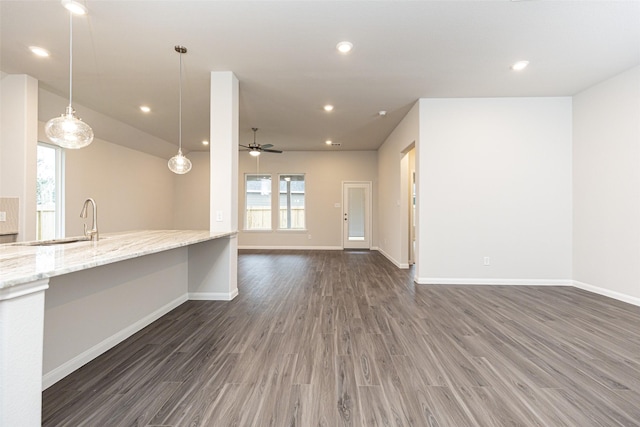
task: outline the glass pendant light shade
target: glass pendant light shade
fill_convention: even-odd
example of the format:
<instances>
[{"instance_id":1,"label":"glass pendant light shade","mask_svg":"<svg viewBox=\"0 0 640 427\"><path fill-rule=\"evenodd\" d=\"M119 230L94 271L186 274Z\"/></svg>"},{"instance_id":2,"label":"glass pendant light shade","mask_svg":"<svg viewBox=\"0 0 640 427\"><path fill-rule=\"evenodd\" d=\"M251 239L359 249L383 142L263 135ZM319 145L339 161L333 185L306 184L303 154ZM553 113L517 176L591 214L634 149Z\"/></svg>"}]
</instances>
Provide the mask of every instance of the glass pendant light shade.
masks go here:
<instances>
[{"instance_id":1,"label":"glass pendant light shade","mask_svg":"<svg viewBox=\"0 0 640 427\"><path fill-rule=\"evenodd\" d=\"M192 164L190 160L182 154L181 150L179 150L177 155L171 158L168 162L168 166L171 171L177 174L185 174L189 172L192 168Z\"/></svg>"},{"instance_id":2,"label":"glass pendant light shade","mask_svg":"<svg viewBox=\"0 0 640 427\"><path fill-rule=\"evenodd\" d=\"M45 133L52 142L64 148L75 149L79 149L88 146L93 140L94 134L90 126L75 115L75 110L70 106L68 106L65 113L58 117L52 119L47 122L45 126Z\"/></svg>"}]
</instances>

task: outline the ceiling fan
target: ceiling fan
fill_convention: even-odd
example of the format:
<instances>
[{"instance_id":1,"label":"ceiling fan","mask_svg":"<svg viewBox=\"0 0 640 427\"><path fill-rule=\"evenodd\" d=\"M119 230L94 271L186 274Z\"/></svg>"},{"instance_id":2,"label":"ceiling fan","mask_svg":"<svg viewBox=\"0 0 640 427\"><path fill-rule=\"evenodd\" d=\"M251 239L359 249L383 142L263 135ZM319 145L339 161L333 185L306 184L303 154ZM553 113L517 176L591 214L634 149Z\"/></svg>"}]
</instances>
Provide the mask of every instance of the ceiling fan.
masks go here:
<instances>
[{"instance_id":1,"label":"ceiling fan","mask_svg":"<svg viewBox=\"0 0 640 427\"><path fill-rule=\"evenodd\" d=\"M239 144L240 146L246 149L245 151L249 151L249 154L253 156L259 156L261 152L278 153L283 153L279 150L272 149L273 145L271 144L267 144L261 145L256 142L256 133L258 130L258 128L252 128L254 135L254 141L247 146Z\"/></svg>"}]
</instances>

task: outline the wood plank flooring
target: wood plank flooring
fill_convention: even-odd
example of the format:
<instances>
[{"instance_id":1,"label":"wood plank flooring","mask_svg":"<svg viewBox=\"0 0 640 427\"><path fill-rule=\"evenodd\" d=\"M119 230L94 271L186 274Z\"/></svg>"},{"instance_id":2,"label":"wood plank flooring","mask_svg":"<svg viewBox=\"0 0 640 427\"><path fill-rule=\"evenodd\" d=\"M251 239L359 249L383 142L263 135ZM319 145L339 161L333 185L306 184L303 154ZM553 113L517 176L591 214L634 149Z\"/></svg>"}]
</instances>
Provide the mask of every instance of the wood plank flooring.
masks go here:
<instances>
[{"instance_id":1,"label":"wood plank flooring","mask_svg":"<svg viewBox=\"0 0 640 427\"><path fill-rule=\"evenodd\" d=\"M640 308L570 287L440 286L413 285L411 270L398 270L376 251L241 251L239 258L239 296L231 302L189 301L53 386L43 393L43 425L52 426L425 426L640 426Z\"/></svg>"}]
</instances>

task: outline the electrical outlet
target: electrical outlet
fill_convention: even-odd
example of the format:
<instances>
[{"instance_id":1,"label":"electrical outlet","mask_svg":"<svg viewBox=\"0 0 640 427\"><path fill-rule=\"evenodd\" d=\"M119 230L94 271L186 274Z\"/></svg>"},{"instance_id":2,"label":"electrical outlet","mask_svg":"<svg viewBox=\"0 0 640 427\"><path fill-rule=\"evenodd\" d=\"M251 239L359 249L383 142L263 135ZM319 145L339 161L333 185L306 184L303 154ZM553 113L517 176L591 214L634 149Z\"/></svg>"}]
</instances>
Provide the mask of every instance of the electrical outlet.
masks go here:
<instances>
[{"instance_id":1,"label":"electrical outlet","mask_svg":"<svg viewBox=\"0 0 640 427\"><path fill-rule=\"evenodd\" d=\"M312 239L312 235L310 234L308 234L308 240L311 240Z\"/></svg>"},{"instance_id":2,"label":"electrical outlet","mask_svg":"<svg viewBox=\"0 0 640 427\"><path fill-rule=\"evenodd\" d=\"M218 222L222 222L223 220L223 212L221 211L217 211L216 214L216 221Z\"/></svg>"},{"instance_id":3,"label":"electrical outlet","mask_svg":"<svg viewBox=\"0 0 640 427\"><path fill-rule=\"evenodd\" d=\"M484 266L490 266L490 257L486 256L484 258Z\"/></svg>"},{"instance_id":4,"label":"electrical outlet","mask_svg":"<svg viewBox=\"0 0 640 427\"><path fill-rule=\"evenodd\" d=\"M6 212L2 211L1 213L0 211L0 222L6 222Z\"/></svg>"}]
</instances>

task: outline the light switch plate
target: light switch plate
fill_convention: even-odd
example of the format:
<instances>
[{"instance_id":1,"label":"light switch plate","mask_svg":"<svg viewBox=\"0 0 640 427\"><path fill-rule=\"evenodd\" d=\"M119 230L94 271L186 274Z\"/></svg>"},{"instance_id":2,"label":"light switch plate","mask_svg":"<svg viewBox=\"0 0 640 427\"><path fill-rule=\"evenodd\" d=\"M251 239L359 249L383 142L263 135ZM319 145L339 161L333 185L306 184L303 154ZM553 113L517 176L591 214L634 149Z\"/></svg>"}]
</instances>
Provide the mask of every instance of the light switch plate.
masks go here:
<instances>
[{"instance_id":1,"label":"light switch plate","mask_svg":"<svg viewBox=\"0 0 640 427\"><path fill-rule=\"evenodd\" d=\"M6 222L6 212L2 211L0 211L0 222Z\"/></svg>"}]
</instances>

